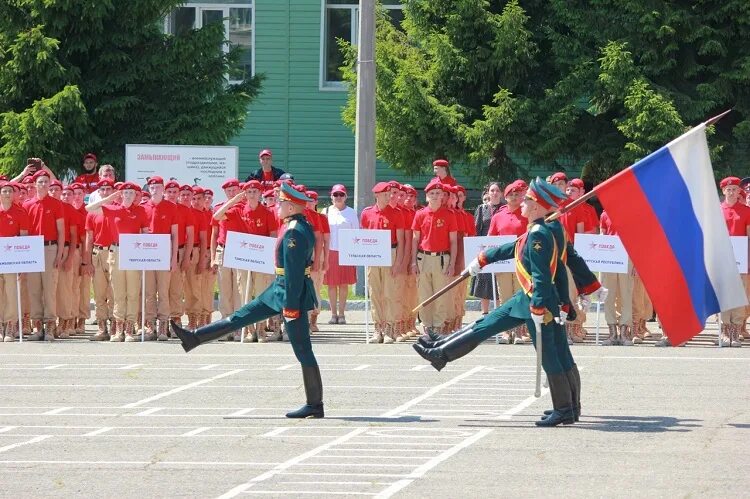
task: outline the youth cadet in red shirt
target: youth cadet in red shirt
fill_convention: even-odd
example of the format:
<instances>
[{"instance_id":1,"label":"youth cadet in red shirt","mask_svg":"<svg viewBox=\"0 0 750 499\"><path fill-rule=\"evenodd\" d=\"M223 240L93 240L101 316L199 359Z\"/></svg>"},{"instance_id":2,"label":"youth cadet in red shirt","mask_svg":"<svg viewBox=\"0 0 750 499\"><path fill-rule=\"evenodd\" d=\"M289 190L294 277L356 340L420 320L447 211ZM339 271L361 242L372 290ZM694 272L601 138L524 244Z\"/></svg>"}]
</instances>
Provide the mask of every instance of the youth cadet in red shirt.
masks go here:
<instances>
[{"instance_id":1,"label":"youth cadet in red shirt","mask_svg":"<svg viewBox=\"0 0 750 499\"><path fill-rule=\"evenodd\" d=\"M44 240L45 271L27 274L30 305L30 317L36 331L29 336L29 340L40 340L53 341L55 332L55 322L57 318L57 283L60 269L65 260L63 254L65 238L64 209L62 203L48 195L51 178L47 170L40 170L33 177L36 188L36 197L30 199L25 202L23 207L29 215L29 235L42 235Z\"/></svg>"},{"instance_id":2,"label":"youth cadet in red shirt","mask_svg":"<svg viewBox=\"0 0 750 499\"><path fill-rule=\"evenodd\" d=\"M631 328L633 315L633 278L632 263L628 258L628 273L624 274L602 272L602 285L609 290L604 306L605 319L608 325L609 335L601 344L606 346L622 344L633 345L628 329ZM600 230L602 235L617 235L617 232L605 210L600 217ZM619 319L617 314L619 310Z\"/></svg>"},{"instance_id":3,"label":"youth cadet in red shirt","mask_svg":"<svg viewBox=\"0 0 750 499\"><path fill-rule=\"evenodd\" d=\"M401 334L407 338L412 337L419 336L419 332L416 329L416 314L411 313L417 304L417 296L416 275L410 270L410 262L412 261L411 248L411 243L413 235L411 229L414 217L416 212L413 208L414 202L409 206L407 201L413 190L414 200L416 197L416 190L411 186L407 184L401 184L397 196L397 205L401 212L404 219L404 226L403 265L402 282L404 289L402 300L402 324L400 328Z\"/></svg>"},{"instance_id":4,"label":"youth cadet in red shirt","mask_svg":"<svg viewBox=\"0 0 750 499\"><path fill-rule=\"evenodd\" d=\"M433 162L433 172L435 175L434 179L446 185L453 186L457 185L457 181L450 174L450 165L447 159L438 159Z\"/></svg>"},{"instance_id":5,"label":"youth cadet in red shirt","mask_svg":"<svg viewBox=\"0 0 750 499\"><path fill-rule=\"evenodd\" d=\"M169 295L171 278L178 270L178 256L179 218L177 206L164 198L165 185L162 177L156 176L151 178L147 181L151 195L151 199L142 205L145 210L148 221L149 234L166 234L170 236L171 250L171 256L170 271L145 271L146 284L145 311L144 326L145 330L144 339L148 341L160 340L165 342L168 338L168 321L171 315ZM155 326L158 318L158 336Z\"/></svg>"},{"instance_id":6,"label":"youth cadet in red shirt","mask_svg":"<svg viewBox=\"0 0 750 499\"><path fill-rule=\"evenodd\" d=\"M412 217L407 215L406 211L399 206L399 199L401 195L401 185L396 181L391 180L389 183L389 189L390 195L389 202L389 206L398 212L400 217L403 221L403 241L401 244L400 259L392 259L392 278L397 289L405 289L408 263L408 258L407 241L406 237L407 231L411 234L410 226L406 224L407 220L411 221ZM408 304L408 300L403 299L403 293L393 303L395 315L392 336L395 341L400 342L409 337L407 324L410 310L407 308Z\"/></svg>"},{"instance_id":7,"label":"youth cadet in red shirt","mask_svg":"<svg viewBox=\"0 0 750 499\"><path fill-rule=\"evenodd\" d=\"M327 217L317 211L318 193L311 190L305 190L304 195L312 200L307 203L307 208L305 214L316 232L316 251L318 251L314 256L315 260L319 260L317 269L311 271L311 278L314 285L318 306L309 312L310 332L319 332L317 322L320 311L319 305L321 302L320 291L325 273L328 267L328 255L330 243L330 228ZM310 218L315 218L315 221L310 221ZM318 237L321 238L318 244Z\"/></svg>"},{"instance_id":8,"label":"youth cadet in red shirt","mask_svg":"<svg viewBox=\"0 0 750 499\"><path fill-rule=\"evenodd\" d=\"M79 296L75 291L79 289L80 281L82 242L85 236L85 216L73 206L74 193L72 184L62 188L61 197L65 209L66 243L67 257L59 273L58 286L58 338L68 338L75 333L76 320L79 310Z\"/></svg>"},{"instance_id":9,"label":"youth cadet in red shirt","mask_svg":"<svg viewBox=\"0 0 750 499\"><path fill-rule=\"evenodd\" d=\"M462 232L458 234L457 245L458 257L457 255L456 267L454 271L455 275L459 275L464 269L463 237L476 237L476 228L473 214L472 214L463 209L466 199L466 189L459 184L454 187L457 199L456 206L456 213L457 219L462 219ZM457 313L456 322L453 326L454 331L461 328L465 314L466 299L468 292L468 285L462 285L457 287L456 300Z\"/></svg>"},{"instance_id":10,"label":"youth cadet in red shirt","mask_svg":"<svg viewBox=\"0 0 750 499\"><path fill-rule=\"evenodd\" d=\"M721 208L730 236L750 236L750 207L738 202L741 194L739 177L726 177L720 183L720 187L724 196L724 200L721 204ZM721 313L721 332L718 342L722 346L742 347L741 331L747 317L747 307L740 307ZM747 274L741 274L746 294L750 297L750 279Z\"/></svg>"},{"instance_id":11,"label":"youth cadet in red shirt","mask_svg":"<svg viewBox=\"0 0 750 499\"><path fill-rule=\"evenodd\" d=\"M136 322L140 308L141 272L136 270L119 270L119 243L121 234L138 234L148 231L149 224L145 209L141 206L135 203L136 193L140 188L132 182L124 182L117 191L98 201L87 206L87 210L92 214L102 216L106 220L112 231L113 242L110 254L110 264L114 297L114 315L115 321L110 330L110 342L134 342L138 340L136 332Z\"/></svg>"},{"instance_id":12,"label":"youth cadet in red shirt","mask_svg":"<svg viewBox=\"0 0 750 499\"><path fill-rule=\"evenodd\" d=\"M111 278L110 260L109 255L113 241L112 232L106 219L102 216L88 213L86 220L86 244L83 259L84 263L90 261L91 265L83 265L91 271L95 305L95 314L98 332L89 339L93 341L107 341L111 338L108 333L107 323L110 319L110 326L113 327L114 318L113 313L114 302ZM99 181L98 191L100 198L108 197L113 191L113 182L107 178Z\"/></svg>"},{"instance_id":13,"label":"youth cadet in red shirt","mask_svg":"<svg viewBox=\"0 0 750 499\"><path fill-rule=\"evenodd\" d=\"M89 152L83 156L82 165L83 173L79 175L74 179L74 183L80 184L85 192L85 194L89 194L98 189L99 175L97 171L98 164L97 157L94 153Z\"/></svg>"},{"instance_id":14,"label":"youth cadet in red shirt","mask_svg":"<svg viewBox=\"0 0 750 499\"><path fill-rule=\"evenodd\" d=\"M504 191L504 196L507 204L501 207L491 218L487 236L498 236L498 235L519 237L527 231L528 221L521 213L521 203L528 188L527 184L522 179L518 179L507 185ZM495 276L498 285L501 303L510 299L520 288L514 273L499 273ZM527 325L523 324L508 331L502 332L498 339L498 343L505 344L524 344L530 341Z\"/></svg>"},{"instance_id":15,"label":"youth cadet in red shirt","mask_svg":"<svg viewBox=\"0 0 750 499\"><path fill-rule=\"evenodd\" d=\"M170 303L170 319L180 325L185 309L183 300L184 294L184 274L189 267L195 240L195 224L191 207L180 204L180 193L184 186L188 191L192 190L189 185L181 186L177 181L168 181L165 186L165 199L175 205L177 217L178 231L178 237L177 268L170 277L169 299Z\"/></svg>"},{"instance_id":16,"label":"youth cadet in red shirt","mask_svg":"<svg viewBox=\"0 0 750 499\"><path fill-rule=\"evenodd\" d=\"M395 337L397 317L401 306L400 302L403 296L403 288L398 285L398 271L402 265L405 244L404 237L404 222L402 214L390 206L391 186L390 182L379 182L371 189L375 196L375 204L363 210L360 217L360 228L365 229L390 230L391 234L391 245L392 267L368 267L368 273L369 293L372 305L372 312L375 331L370 343L393 343L397 340L403 341L401 336Z\"/></svg>"},{"instance_id":17,"label":"youth cadet in red shirt","mask_svg":"<svg viewBox=\"0 0 750 499\"><path fill-rule=\"evenodd\" d=\"M454 274L455 262L457 254L457 224L455 216L442 205L443 185L437 179L433 179L425 188L428 205L416 213L412 226L413 235L411 268L418 274L418 298L420 302L426 299L445 286ZM420 311L420 316L425 332L444 334L449 333L450 326L449 321L452 310L450 296L444 295Z\"/></svg>"},{"instance_id":18,"label":"youth cadet in red shirt","mask_svg":"<svg viewBox=\"0 0 750 499\"><path fill-rule=\"evenodd\" d=\"M199 327L207 324L211 322L211 318L214 308L214 290L216 286L217 275L217 270L213 263L214 254L212 252L212 226L214 209L213 204L214 192L210 189L206 187L203 191L203 214L206 220L207 240L207 266L206 270L203 274L201 306L201 312L197 321Z\"/></svg>"},{"instance_id":19,"label":"youth cadet in red shirt","mask_svg":"<svg viewBox=\"0 0 750 499\"><path fill-rule=\"evenodd\" d=\"M18 301L17 278L16 274L0 274L0 335L4 342L13 342L18 336ZM27 236L29 229L29 218L27 212L13 202L14 194L14 188L11 183L3 181L0 184L0 237L6 237ZM21 279L27 279L24 275Z\"/></svg>"},{"instance_id":20,"label":"youth cadet in red shirt","mask_svg":"<svg viewBox=\"0 0 750 499\"><path fill-rule=\"evenodd\" d=\"M210 250L207 250L208 234L208 219L204 216L203 201L203 187L183 185L180 190L179 203L190 209L190 217L194 224L194 243L191 253L185 257L188 267L183 273L184 306L188 321L188 328L192 330L197 328L198 317L201 312L200 305L204 273L207 265L206 257Z\"/></svg>"},{"instance_id":21,"label":"youth cadet in red shirt","mask_svg":"<svg viewBox=\"0 0 750 499\"><path fill-rule=\"evenodd\" d=\"M74 301L75 316L73 329L76 334L84 334L85 330L85 322L90 316L90 301L91 279L92 270L91 263L91 254L86 255L86 221L88 212L86 210L84 202L85 190L82 184L74 182L70 184L73 194L71 203L78 213L82 222L79 233L80 253L80 271L76 274L74 271L74 276L73 289L76 294Z\"/></svg>"}]
</instances>

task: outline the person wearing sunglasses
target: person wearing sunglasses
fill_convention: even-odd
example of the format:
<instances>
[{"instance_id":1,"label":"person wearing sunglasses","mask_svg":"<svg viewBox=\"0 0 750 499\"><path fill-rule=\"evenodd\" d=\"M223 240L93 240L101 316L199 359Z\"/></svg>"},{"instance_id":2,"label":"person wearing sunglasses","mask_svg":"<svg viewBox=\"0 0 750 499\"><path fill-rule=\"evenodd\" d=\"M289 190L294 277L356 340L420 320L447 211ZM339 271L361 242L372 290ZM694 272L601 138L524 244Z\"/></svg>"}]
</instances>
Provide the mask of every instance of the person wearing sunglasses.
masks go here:
<instances>
[{"instance_id":1,"label":"person wearing sunglasses","mask_svg":"<svg viewBox=\"0 0 750 499\"><path fill-rule=\"evenodd\" d=\"M324 276L323 284L328 287L329 298L332 316L328 324L346 324L345 312L349 286L356 283L356 267L339 265L339 244L338 231L342 229L359 229L360 227L357 215L354 209L346 205L347 198L347 188L341 184L337 184L332 187L330 194L332 205L326 208L323 214L327 217L330 228L329 263L328 268Z\"/></svg>"}]
</instances>

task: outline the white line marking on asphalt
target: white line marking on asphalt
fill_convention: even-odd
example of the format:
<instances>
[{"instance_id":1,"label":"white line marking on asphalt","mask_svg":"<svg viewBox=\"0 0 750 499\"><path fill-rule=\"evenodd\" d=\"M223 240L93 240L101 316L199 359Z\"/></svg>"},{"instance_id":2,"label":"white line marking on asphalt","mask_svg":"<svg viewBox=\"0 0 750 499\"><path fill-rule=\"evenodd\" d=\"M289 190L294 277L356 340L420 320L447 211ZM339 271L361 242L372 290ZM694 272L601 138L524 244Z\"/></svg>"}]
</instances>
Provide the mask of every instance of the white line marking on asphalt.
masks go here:
<instances>
[{"instance_id":1,"label":"white line marking on asphalt","mask_svg":"<svg viewBox=\"0 0 750 499\"><path fill-rule=\"evenodd\" d=\"M422 364L409 369L412 371L421 371L431 366L428 364Z\"/></svg>"},{"instance_id":2,"label":"white line marking on asphalt","mask_svg":"<svg viewBox=\"0 0 750 499\"><path fill-rule=\"evenodd\" d=\"M8 451L19 447L36 443L47 439L52 437L52 435L40 435L29 440L17 443L2 447L0 447L0 453Z\"/></svg>"},{"instance_id":3,"label":"white line marking on asphalt","mask_svg":"<svg viewBox=\"0 0 750 499\"><path fill-rule=\"evenodd\" d=\"M519 404L503 413L502 416L511 416L515 415L519 413L531 405L539 399L533 395L531 395L519 403ZM549 392L549 388L542 388L540 398L546 396Z\"/></svg>"},{"instance_id":4,"label":"white line marking on asphalt","mask_svg":"<svg viewBox=\"0 0 750 499\"><path fill-rule=\"evenodd\" d=\"M158 407L153 407L137 413L133 415L136 416L145 416L150 415L162 410L164 408Z\"/></svg>"},{"instance_id":5,"label":"white line marking on asphalt","mask_svg":"<svg viewBox=\"0 0 750 499\"><path fill-rule=\"evenodd\" d=\"M261 435L259 436L262 437L273 437L281 434L291 428L289 427L279 427L272 430Z\"/></svg>"},{"instance_id":6,"label":"white line marking on asphalt","mask_svg":"<svg viewBox=\"0 0 750 499\"><path fill-rule=\"evenodd\" d=\"M253 490L248 490L243 493L248 494L264 495L267 494L272 495L287 494L291 496L296 494L307 495L319 495L323 496L328 495L348 495L371 496L375 496L375 493L351 492L334 492L328 491L324 492L320 491L310 491L288 490L275 490L271 491Z\"/></svg>"},{"instance_id":7,"label":"white line marking on asphalt","mask_svg":"<svg viewBox=\"0 0 750 499\"><path fill-rule=\"evenodd\" d=\"M54 364L56 365L51 365L43 368L44 370L48 370L57 369L57 368L66 366L68 364Z\"/></svg>"},{"instance_id":8,"label":"white line marking on asphalt","mask_svg":"<svg viewBox=\"0 0 750 499\"><path fill-rule=\"evenodd\" d=\"M278 370L286 370L290 369L296 365L294 364L285 364L275 369Z\"/></svg>"},{"instance_id":9,"label":"white line marking on asphalt","mask_svg":"<svg viewBox=\"0 0 750 499\"><path fill-rule=\"evenodd\" d=\"M0 433L5 433L11 431L16 428L18 428L15 426L7 426L0 428Z\"/></svg>"},{"instance_id":10,"label":"white line marking on asphalt","mask_svg":"<svg viewBox=\"0 0 750 499\"><path fill-rule=\"evenodd\" d=\"M36 464L59 465L67 466L72 464L91 465L148 465L155 466L162 465L169 466L182 465L194 467L211 466L236 466L240 467L253 466L273 466L281 463L275 462L223 462L201 461L159 461L155 462L149 461L108 461L60 460L0 460L0 464ZM51 437L51 435L43 435L42 437L46 438ZM18 445L22 445L33 442L25 442ZM0 448L1 453L3 448Z\"/></svg>"},{"instance_id":11,"label":"white line marking on asphalt","mask_svg":"<svg viewBox=\"0 0 750 499\"><path fill-rule=\"evenodd\" d=\"M60 408L53 409L46 412L42 413L42 415L55 415L73 409L73 407L58 407Z\"/></svg>"},{"instance_id":12,"label":"white line marking on asphalt","mask_svg":"<svg viewBox=\"0 0 750 499\"><path fill-rule=\"evenodd\" d=\"M351 370L357 371L361 371L366 369L372 365L369 364L363 364L358 366Z\"/></svg>"},{"instance_id":13,"label":"white line marking on asphalt","mask_svg":"<svg viewBox=\"0 0 750 499\"><path fill-rule=\"evenodd\" d=\"M396 408L381 414L380 417L392 417L398 415L407 409L419 403L446 388L482 370L484 366L477 366L461 374L444 383L431 388L421 395L407 402Z\"/></svg>"},{"instance_id":14,"label":"white line marking on asphalt","mask_svg":"<svg viewBox=\"0 0 750 499\"><path fill-rule=\"evenodd\" d=\"M283 472L291 467L299 464L306 459L315 456L331 447L347 441L367 431L369 428L358 428L342 436L330 441L307 452L290 459L276 466L269 471L255 477L249 481L236 487L219 497L219 499L226 499L234 497L246 491L255 484L268 479L279 473Z\"/></svg>"},{"instance_id":15,"label":"white line marking on asphalt","mask_svg":"<svg viewBox=\"0 0 750 499\"><path fill-rule=\"evenodd\" d=\"M118 368L116 369L123 370L133 369L143 365L144 364L130 364Z\"/></svg>"},{"instance_id":16,"label":"white line marking on asphalt","mask_svg":"<svg viewBox=\"0 0 750 499\"><path fill-rule=\"evenodd\" d=\"M142 405L189 389L198 386L246 371L243 369L236 369L215 376L213 377L201 380L178 387L173 389L135 402L121 406L121 408L134 408Z\"/></svg>"},{"instance_id":17,"label":"white line marking on asphalt","mask_svg":"<svg viewBox=\"0 0 750 499\"><path fill-rule=\"evenodd\" d=\"M220 366L220 364L209 364L198 369L201 370L210 370L212 369Z\"/></svg>"},{"instance_id":18,"label":"white line marking on asphalt","mask_svg":"<svg viewBox=\"0 0 750 499\"><path fill-rule=\"evenodd\" d=\"M457 453L473 444L493 431L490 429L483 429L442 453L432 458L427 462L417 468L408 475L408 479L400 480L396 482L380 493L376 497L379 499L387 499L404 488L411 484L414 480L423 476L430 470Z\"/></svg>"},{"instance_id":19,"label":"white line marking on asphalt","mask_svg":"<svg viewBox=\"0 0 750 499\"><path fill-rule=\"evenodd\" d=\"M342 473L308 472L281 472L277 475L292 476L313 476L317 477L322 476L357 476L380 477L404 477L408 475L403 474L377 473L348 473L350 472Z\"/></svg>"},{"instance_id":20,"label":"white line marking on asphalt","mask_svg":"<svg viewBox=\"0 0 750 499\"><path fill-rule=\"evenodd\" d=\"M83 436L86 437L96 436L105 433L114 429L114 427L103 427L84 434Z\"/></svg>"},{"instance_id":21,"label":"white line marking on asphalt","mask_svg":"<svg viewBox=\"0 0 750 499\"><path fill-rule=\"evenodd\" d=\"M226 418L243 416L255 410L255 408L245 408L236 411L224 417L226 417Z\"/></svg>"},{"instance_id":22,"label":"white line marking on asphalt","mask_svg":"<svg viewBox=\"0 0 750 499\"><path fill-rule=\"evenodd\" d=\"M201 427L184 433L179 436L183 437L187 437L197 435L211 429L210 427Z\"/></svg>"}]
</instances>

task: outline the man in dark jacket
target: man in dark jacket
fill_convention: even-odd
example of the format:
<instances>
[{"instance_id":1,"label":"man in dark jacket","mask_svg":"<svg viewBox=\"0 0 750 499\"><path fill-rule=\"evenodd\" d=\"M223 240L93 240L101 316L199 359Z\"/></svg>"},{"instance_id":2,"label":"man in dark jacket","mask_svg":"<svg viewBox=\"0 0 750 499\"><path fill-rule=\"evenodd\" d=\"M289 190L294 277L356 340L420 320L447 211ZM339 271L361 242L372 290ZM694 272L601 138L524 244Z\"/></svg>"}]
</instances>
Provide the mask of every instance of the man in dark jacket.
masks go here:
<instances>
[{"instance_id":1,"label":"man in dark jacket","mask_svg":"<svg viewBox=\"0 0 750 499\"><path fill-rule=\"evenodd\" d=\"M274 182L280 178L285 172L281 169L277 168L272 165L272 152L268 149L264 149L259 154L259 160L261 167L252 173L247 177L246 181L255 180L260 181L263 187L262 191L274 188Z\"/></svg>"}]
</instances>

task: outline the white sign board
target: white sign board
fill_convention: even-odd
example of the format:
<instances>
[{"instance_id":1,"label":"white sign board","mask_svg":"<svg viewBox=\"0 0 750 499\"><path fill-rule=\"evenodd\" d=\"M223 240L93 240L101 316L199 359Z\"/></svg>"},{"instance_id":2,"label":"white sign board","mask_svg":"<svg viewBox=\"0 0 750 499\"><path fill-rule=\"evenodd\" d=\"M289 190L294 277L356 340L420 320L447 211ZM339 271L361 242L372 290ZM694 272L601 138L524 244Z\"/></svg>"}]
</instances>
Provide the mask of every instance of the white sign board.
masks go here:
<instances>
[{"instance_id":1,"label":"white sign board","mask_svg":"<svg viewBox=\"0 0 750 499\"><path fill-rule=\"evenodd\" d=\"M120 270L131 270L164 271L170 270L171 258L171 236L168 234L120 234L119 241L119 260L118 265Z\"/></svg>"},{"instance_id":2,"label":"white sign board","mask_svg":"<svg viewBox=\"0 0 750 499\"><path fill-rule=\"evenodd\" d=\"M463 237L465 266L467 267L474 258L482 251L516 241L517 236L511 235L504 235L500 236L485 236ZM496 262L486 266L482 269L481 273L500 273L515 272L515 264L514 259L509 259Z\"/></svg>"},{"instance_id":3,"label":"white sign board","mask_svg":"<svg viewBox=\"0 0 750 499\"><path fill-rule=\"evenodd\" d=\"M148 177L160 176L166 181L173 179L182 184L196 185L213 190L216 202L225 199L221 185L228 179L238 177L238 146L200 146L178 145L149 145L127 144L125 154L126 180L134 182L141 186L145 184Z\"/></svg>"},{"instance_id":4,"label":"white sign board","mask_svg":"<svg viewBox=\"0 0 750 499\"><path fill-rule=\"evenodd\" d=\"M223 263L225 267L246 270L268 274L275 274L275 250L277 238L230 231L226 234Z\"/></svg>"},{"instance_id":5,"label":"white sign board","mask_svg":"<svg viewBox=\"0 0 750 499\"><path fill-rule=\"evenodd\" d=\"M43 236L18 236L16 237L0 237L0 274L41 272L45 271L44 239Z\"/></svg>"},{"instance_id":6,"label":"white sign board","mask_svg":"<svg viewBox=\"0 0 750 499\"><path fill-rule=\"evenodd\" d=\"M339 265L356 266L388 266L392 265L391 238L391 230L351 229L341 229L339 233Z\"/></svg>"},{"instance_id":7,"label":"white sign board","mask_svg":"<svg viewBox=\"0 0 750 499\"><path fill-rule=\"evenodd\" d=\"M623 274L628 273L628 256L623 244L618 236L593 234L576 234L574 246L577 252L586 262L590 270L594 272L599 272L618 273Z\"/></svg>"},{"instance_id":8,"label":"white sign board","mask_svg":"<svg viewBox=\"0 0 750 499\"><path fill-rule=\"evenodd\" d=\"M730 237L733 248L738 271L742 274L748 274L748 236L733 236Z\"/></svg>"}]
</instances>

